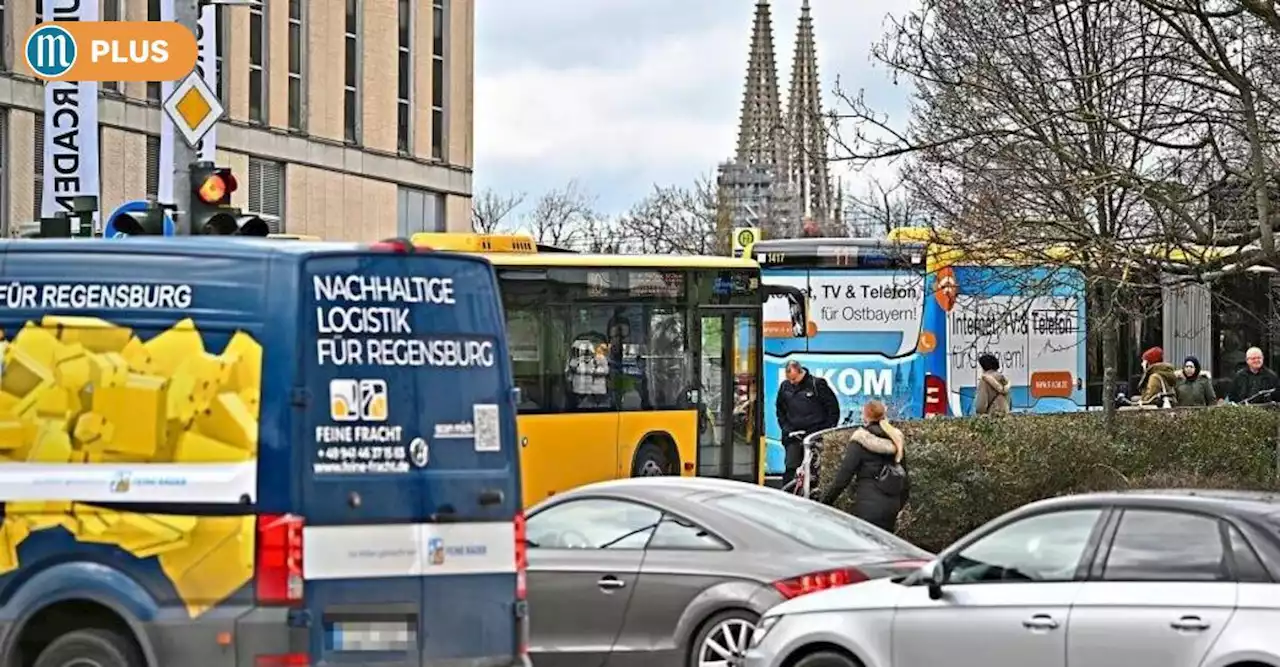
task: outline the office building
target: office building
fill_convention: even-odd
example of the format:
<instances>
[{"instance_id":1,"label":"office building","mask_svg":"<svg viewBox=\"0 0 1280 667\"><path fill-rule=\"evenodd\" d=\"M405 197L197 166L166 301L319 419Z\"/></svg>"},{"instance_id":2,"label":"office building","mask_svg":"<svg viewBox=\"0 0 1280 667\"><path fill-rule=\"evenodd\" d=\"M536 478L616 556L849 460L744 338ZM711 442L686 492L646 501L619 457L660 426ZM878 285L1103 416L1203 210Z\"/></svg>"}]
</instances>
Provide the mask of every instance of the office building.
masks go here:
<instances>
[{"instance_id":1,"label":"office building","mask_svg":"<svg viewBox=\"0 0 1280 667\"><path fill-rule=\"evenodd\" d=\"M217 127L217 163L232 168L240 184L231 203L270 221L279 232L316 235L332 240L369 240L418 232L470 229L473 148L474 0L262 0L261 5L216 7L217 74L216 91L228 111ZM44 3L73 0L0 0L0 22L5 38L0 49L0 219L7 234L39 216L43 172L43 83L29 74L21 48ZM100 199L103 212L125 201L156 196L159 185L160 84L140 82L104 82L99 93ZM78 0L98 3L101 20L160 20L160 0Z\"/></svg>"}]
</instances>

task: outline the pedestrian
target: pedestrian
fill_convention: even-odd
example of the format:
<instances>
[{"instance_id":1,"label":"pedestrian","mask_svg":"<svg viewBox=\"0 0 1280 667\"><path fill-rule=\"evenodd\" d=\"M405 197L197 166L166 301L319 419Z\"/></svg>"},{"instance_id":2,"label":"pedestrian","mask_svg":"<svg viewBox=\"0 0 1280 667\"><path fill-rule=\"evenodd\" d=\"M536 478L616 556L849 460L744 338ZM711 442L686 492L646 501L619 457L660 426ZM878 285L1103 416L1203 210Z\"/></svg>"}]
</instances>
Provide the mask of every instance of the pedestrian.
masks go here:
<instances>
[{"instance_id":1,"label":"pedestrian","mask_svg":"<svg viewBox=\"0 0 1280 667\"><path fill-rule=\"evenodd\" d=\"M1259 347L1251 347L1246 352L1246 367L1236 373L1228 394L1229 399L1235 403L1261 404L1275 402L1279 398L1273 394L1280 388L1280 379L1275 372L1264 366L1263 353Z\"/></svg>"},{"instance_id":2,"label":"pedestrian","mask_svg":"<svg viewBox=\"0 0 1280 667\"><path fill-rule=\"evenodd\" d=\"M1146 405L1154 405L1158 407L1173 407L1176 403L1177 398L1175 392L1178 382L1178 375L1175 367L1163 361L1163 350L1159 347L1152 347L1142 353L1141 360L1143 375L1139 385L1141 390L1140 403Z\"/></svg>"},{"instance_id":3,"label":"pedestrian","mask_svg":"<svg viewBox=\"0 0 1280 667\"><path fill-rule=\"evenodd\" d=\"M1009 396L1009 382L1000 371L999 361L995 356L989 353L984 353L978 359L978 363L982 371L977 384L974 405L974 414L978 415L989 414L1008 414L1011 408Z\"/></svg>"},{"instance_id":4,"label":"pedestrian","mask_svg":"<svg viewBox=\"0 0 1280 667\"><path fill-rule=\"evenodd\" d=\"M834 478L821 497L823 504L832 505L850 485L854 486L854 515L890 533L895 530L897 517L909 498L910 486L905 460L905 445L903 433L887 421L884 402L873 400L864 405L862 412L864 424L853 433Z\"/></svg>"},{"instance_id":5,"label":"pedestrian","mask_svg":"<svg viewBox=\"0 0 1280 667\"><path fill-rule=\"evenodd\" d=\"M787 361L784 372L785 378L777 391L776 412L786 453L783 480L784 486L795 478L796 472L803 459L803 438L808 434L834 427L839 423L840 411L838 399L827 381L810 373L796 360Z\"/></svg>"},{"instance_id":6,"label":"pedestrian","mask_svg":"<svg viewBox=\"0 0 1280 667\"><path fill-rule=\"evenodd\" d=\"M1194 406L1211 406L1216 404L1217 400L1210 377L1202 371L1198 358L1194 356L1188 356L1184 361L1183 369L1175 390L1178 405L1183 407Z\"/></svg>"}]
</instances>

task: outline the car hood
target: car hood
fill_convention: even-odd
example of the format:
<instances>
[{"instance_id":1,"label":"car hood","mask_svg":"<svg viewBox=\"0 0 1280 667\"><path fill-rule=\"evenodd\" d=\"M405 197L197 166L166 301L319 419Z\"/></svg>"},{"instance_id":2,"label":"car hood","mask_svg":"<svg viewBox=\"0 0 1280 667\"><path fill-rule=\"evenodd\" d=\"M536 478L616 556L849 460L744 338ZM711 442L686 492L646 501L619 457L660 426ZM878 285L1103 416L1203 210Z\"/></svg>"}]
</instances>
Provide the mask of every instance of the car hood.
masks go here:
<instances>
[{"instance_id":1,"label":"car hood","mask_svg":"<svg viewBox=\"0 0 1280 667\"><path fill-rule=\"evenodd\" d=\"M783 615L822 612L868 610L894 608L907 588L886 578L872 580L808 594L778 604L769 611L767 615Z\"/></svg>"}]
</instances>

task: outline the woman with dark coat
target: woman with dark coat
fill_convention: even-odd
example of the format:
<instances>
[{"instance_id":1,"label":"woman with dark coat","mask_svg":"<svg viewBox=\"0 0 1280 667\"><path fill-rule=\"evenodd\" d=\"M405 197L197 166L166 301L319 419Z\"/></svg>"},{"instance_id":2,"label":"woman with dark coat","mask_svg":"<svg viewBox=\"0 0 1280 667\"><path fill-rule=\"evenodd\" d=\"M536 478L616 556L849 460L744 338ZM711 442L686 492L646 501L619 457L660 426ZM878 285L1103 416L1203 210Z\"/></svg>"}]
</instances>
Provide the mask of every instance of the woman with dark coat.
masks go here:
<instances>
[{"instance_id":1,"label":"woman with dark coat","mask_svg":"<svg viewBox=\"0 0 1280 667\"><path fill-rule=\"evenodd\" d=\"M910 487L904 461L904 435L885 419L886 409L882 401L872 400L863 407L864 424L853 433L835 477L822 494L821 501L830 506L852 482L854 486L854 515L889 532L894 532L898 515L908 500Z\"/></svg>"},{"instance_id":2,"label":"woman with dark coat","mask_svg":"<svg viewBox=\"0 0 1280 667\"><path fill-rule=\"evenodd\" d=\"M1184 362L1183 370L1178 379L1178 383L1175 389L1178 407L1196 406L1213 406L1218 402L1214 391L1212 380L1203 372L1198 358L1194 356L1187 356Z\"/></svg>"}]
</instances>

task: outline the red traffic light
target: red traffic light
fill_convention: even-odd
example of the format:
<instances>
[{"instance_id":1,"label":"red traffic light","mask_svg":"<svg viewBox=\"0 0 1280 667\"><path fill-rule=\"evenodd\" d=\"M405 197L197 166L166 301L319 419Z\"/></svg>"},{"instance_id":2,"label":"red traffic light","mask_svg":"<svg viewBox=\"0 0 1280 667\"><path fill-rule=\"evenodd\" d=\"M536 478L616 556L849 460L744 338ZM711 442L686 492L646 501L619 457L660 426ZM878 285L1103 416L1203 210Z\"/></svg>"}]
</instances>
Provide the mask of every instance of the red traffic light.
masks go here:
<instances>
[{"instance_id":1,"label":"red traffic light","mask_svg":"<svg viewBox=\"0 0 1280 667\"><path fill-rule=\"evenodd\" d=\"M205 177L195 192L202 202L212 205L219 205L227 203L232 192L236 190L238 184L229 169L219 169Z\"/></svg>"}]
</instances>

